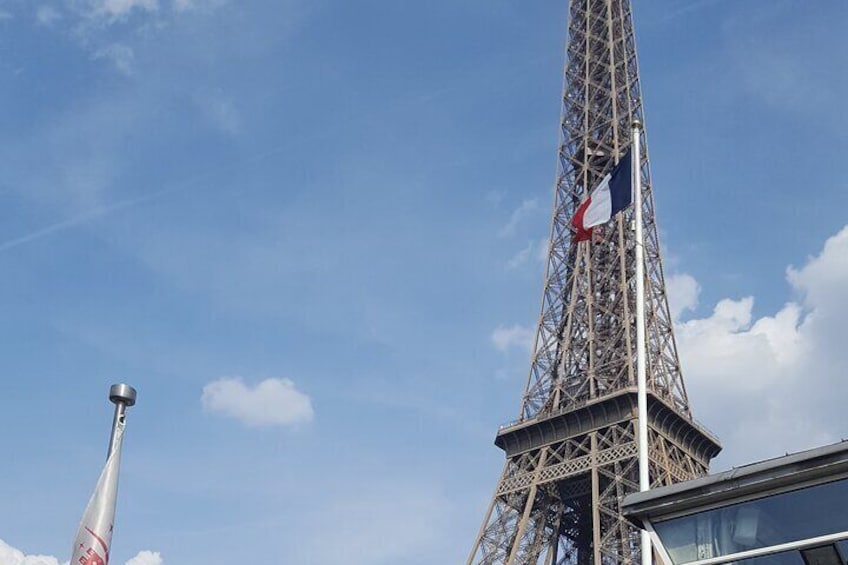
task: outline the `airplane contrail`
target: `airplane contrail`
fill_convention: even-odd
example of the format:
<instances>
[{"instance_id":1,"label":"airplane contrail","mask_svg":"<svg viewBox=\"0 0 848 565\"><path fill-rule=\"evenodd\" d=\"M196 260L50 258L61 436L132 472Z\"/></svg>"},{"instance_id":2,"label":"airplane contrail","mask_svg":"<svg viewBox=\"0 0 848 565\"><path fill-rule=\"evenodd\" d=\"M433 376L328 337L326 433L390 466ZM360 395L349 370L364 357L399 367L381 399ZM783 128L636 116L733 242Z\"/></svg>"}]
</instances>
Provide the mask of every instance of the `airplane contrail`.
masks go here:
<instances>
[{"instance_id":1,"label":"airplane contrail","mask_svg":"<svg viewBox=\"0 0 848 565\"><path fill-rule=\"evenodd\" d=\"M76 216L54 223L29 233L0 243L0 252L3 252L50 235L82 224L91 220L154 198L165 191L160 191L151 195L124 200L109 205L99 206L84 212Z\"/></svg>"},{"instance_id":2,"label":"airplane contrail","mask_svg":"<svg viewBox=\"0 0 848 565\"><path fill-rule=\"evenodd\" d=\"M86 223L93 220L136 205L158 198L168 193L187 189L208 177L230 170L235 170L248 163L261 161L267 158L287 149L291 143L284 143L240 161L228 167L219 168L214 171L207 171L185 181L177 183L173 186L161 189L150 194L128 199L105 205L98 206L72 217L46 226L21 236L0 243L0 253L2 253L25 244Z\"/></svg>"}]
</instances>

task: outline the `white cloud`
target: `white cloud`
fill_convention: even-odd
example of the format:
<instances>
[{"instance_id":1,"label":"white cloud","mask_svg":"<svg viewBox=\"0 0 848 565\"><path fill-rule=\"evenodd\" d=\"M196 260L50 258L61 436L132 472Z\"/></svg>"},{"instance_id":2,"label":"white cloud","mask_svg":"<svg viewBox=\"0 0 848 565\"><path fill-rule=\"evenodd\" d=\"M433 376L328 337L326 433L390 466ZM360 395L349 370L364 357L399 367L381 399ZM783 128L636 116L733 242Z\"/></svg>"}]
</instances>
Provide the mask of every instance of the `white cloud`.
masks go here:
<instances>
[{"instance_id":1,"label":"white cloud","mask_svg":"<svg viewBox=\"0 0 848 565\"><path fill-rule=\"evenodd\" d=\"M173 9L177 12L183 12L205 8L214 8L219 7L227 2L227 0L173 0Z\"/></svg>"},{"instance_id":2,"label":"white cloud","mask_svg":"<svg viewBox=\"0 0 848 565\"><path fill-rule=\"evenodd\" d=\"M56 557L41 555L26 555L21 551L9 545L0 538L0 565L59 565L60 563ZM162 565L163 561L159 552L141 551L134 557L125 563L127 565ZM67 561L61 565L69 565Z\"/></svg>"},{"instance_id":3,"label":"white cloud","mask_svg":"<svg viewBox=\"0 0 848 565\"><path fill-rule=\"evenodd\" d=\"M158 10L158 0L93 0L91 3L91 10L93 14L108 17L112 19L121 19L127 17L132 11L137 10L144 12L154 12Z\"/></svg>"},{"instance_id":4,"label":"white cloud","mask_svg":"<svg viewBox=\"0 0 848 565\"><path fill-rule=\"evenodd\" d=\"M502 325L495 329L491 335L491 339L496 348L502 351L506 351L512 347L516 347L527 350L531 347L534 336L532 329L516 324L508 327Z\"/></svg>"},{"instance_id":5,"label":"white cloud","mask_svg":"<svg viewBox=\"0 0 848 565\"><path fill-rule=\"evenodd\" d=\"M493 190L486 193L485 198L486 202L494 207L498 207L502 202L505 195L505 192L501 190Z\"/></svg>"},{"instance_id":6,"label":"white cloud","mask_svg":"<svg viewBox=\"0 0 848 565\"><path fill-rule=\"evenodd\" d=\"M201 111L212 125L224 133L234 135L238 133L241 129L242 122L241 115L233 99L224 93L222 89L218 88L213 90L196 92L195 101Z\"/></svg>"},{"instance_id":7,"label":"white cloud","mask_svg":"<svg viewBox=\"0 0 848 565\"><path fill-rule=\"evenodd\" d=\"M288 379L268 379L251 388L244 384L242 380L237 378L222 378L204 386L201 401L204 408L234 418L251 427L278 426L292 425L311 421L314 415L311 399L296 389L294 383Z\"/></svg>"},{"instance_id":8,"label":"white cloud","mask_svg":"<svg viewBox=\"0 0 848 565\"><path fill-rule=\"evenodd\" d=\"M49 27L57 21L61 19L61 14L53 6L47 5L40 5L36 12L36 20L38 24Z\"/></svg>"},{"instance_id":9,"label":"white cloud","mask_svg":"<svg viewBox=\"0 0 848 565\"><path fill-rule=\"evenodd\" d=\"M525 265L533 253L534 246L534 242L530 241L525 248L524 248L511 258L508 260L506 265L508 269L513 270Z\"/></svg>"},{"instance_id":10,"label":"white cloud","mask_svg":"<svg viewBox=\"0 0 848 565\"><path fill-rule=\"evenodd\" d=\"M507 223L503 226L499 232L499 237L507 237L514 234L519 224L532 213L539 209L538 199L532 198L523 201L520 206L513 211Z\"/></svg>"},{"instance_id":11,"label":"white cloud","mask_svg":"<svg viewBox=\"0 0 848 565\"><path fill-rule=\"evenodd\" d=\"M59 561L55 557L40 555L27 555L15 548L8 545L2 540L0 540L0 565L59 565Z\"/></svg>"},{"instance_id":12,"label":"white cloud","mask_svg":"<svg viewBox=\"0 0 848 565\"><path fill-rule=\"evenodd\" d=\"M529 241L526 247L517 253L507 261L506 266L508 270L515 270L525 266L534 258L540 264L544 265L548 258L549 244L549 240L546 238L537 242Z\"/></svg>"},{"instance_id":13,"label":"white cloud","mask_svg":"<svg viewBox=\"0 0 848 565\"><path fill-rule=\"evenodd\" d=\"M550 246L550 239L546 237L541 239L537 247L537 251L536 258L539 263L543 265L547 264L549 258Z\"/></svg>"},{"instance_id":14,"label":"white cloud","mask_svg":"<svg viewBox=\"0 0 848 565\"><path fill-rule=\"evenodd\" d=\"M738 464L819 445L848 436L848 425L844 421L844 401L848 396L848 349L843 344L844 322L848 315L848 225L828 240L822 251L799 269L787 268L787 279L797 299L788 302L773 314L754 318L754 297L720 300L709 317L678 323L676 333L686 381L695 413L708 426L716 429L726 446L729 464ZM697 282L687 281L682 285L684 297L676 308L697 303Z\"/></svg>"},{"instance_id":15,"label":"white cloud","mask_svg":"<svg viewBox=\"0 0 848 565\"><path fill-rule=\"evenodd\" d=\"M115 43L99 49L93 55L94 60L103 59L112 63L118 71L127 76L133 75L133 66L135 55L132 48L123 44Z\"/></svg>"},{"instance_id":16,"label":"white cloud","mask_svg":"<svg viewBox=\"0 0 848 565\"><path fill-rule=\"evenodd\" d=\"M671 315L674 320L678 320L684 311L694 311L698 304L698 299L700 291L700 287L694 277L684 273L672 275L666 279L666 287Z\"/></svg>"},{"instance_id":17,"label":"white cloud","mask_svg":"<svg viewBox=\"0 0 848 565\"><path fill-rule=\"evenodd\" d=\"M660 24L667 24L672 21L689 15L693 12L700 11L724 0L694 0L690 2L692 3L679 5L675 8L664 8L662 16L653 21L646 23L655 25Z\"/></svg>"},{"instance_id":18,"label":"white cloud","mask_svg":"<svg viewBox=\"0 0 848 565\"><path fill-rule=\"evenodd\" d=\"M163 561L159 552L145 551L141 551L134 557L127 562L126 565L162 565Z\"/></svg>"}]
</instances>

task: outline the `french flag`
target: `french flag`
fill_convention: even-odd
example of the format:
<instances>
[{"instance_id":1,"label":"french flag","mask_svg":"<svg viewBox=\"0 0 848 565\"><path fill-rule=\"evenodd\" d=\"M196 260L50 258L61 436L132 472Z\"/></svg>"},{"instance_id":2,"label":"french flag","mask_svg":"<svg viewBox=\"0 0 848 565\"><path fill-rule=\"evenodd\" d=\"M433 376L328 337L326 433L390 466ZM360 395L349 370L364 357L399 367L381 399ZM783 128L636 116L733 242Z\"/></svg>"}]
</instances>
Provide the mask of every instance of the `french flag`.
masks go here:
<instances>
[{"instance_id":1,"label":"french flag","mask_svg":"<svg viewBox=\"0 0 848 565\"><path fill-rule=\"evenodd\" d=\"M611 172L606 175L588 197L578 208L571 222L575 232L574 238L576 242L590 240L593 227L606 223L616 214L629 206L633 201L632 186L632 175L631 152L628 150Z\"/></svg>"}]
</instances>

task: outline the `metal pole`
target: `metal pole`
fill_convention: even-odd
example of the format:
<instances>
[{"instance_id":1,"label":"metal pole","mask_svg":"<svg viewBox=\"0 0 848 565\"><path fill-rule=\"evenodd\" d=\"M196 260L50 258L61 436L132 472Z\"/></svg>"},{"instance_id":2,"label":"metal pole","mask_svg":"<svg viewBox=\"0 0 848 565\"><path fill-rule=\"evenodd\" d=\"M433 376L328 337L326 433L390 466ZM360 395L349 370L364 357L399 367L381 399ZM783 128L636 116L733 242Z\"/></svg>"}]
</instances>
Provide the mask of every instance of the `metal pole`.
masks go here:
<instances>
[{"instance_id":1,"label":"metal pole","mask_svg":"<svg viewBox=\"0 0 848 565\"><path fill-rule=\"evenodd\" d=\"M74 543L70 563L108 563L115 517L121 449L125 427L126 409L136 403L137 393L131 386L124 384L115 384L110 387L109 399L116 405L106 463L81 520Z\"/></svg>"},{"instance_id":2,"label":"metal pole","mask_svg":"<svg viewBox=\"0 0 848 565\"><path fill-rule=\"evenodd\" d=\"M116 447L117 433L118 428L125 426L126 408L133 406L136 402L137 392L134 388L126 384L115 384L110 387L109 400L115 404L115 408L107 457L111 456Z\"/></svg>"},{"instance_id":3,"label":"metal pole","mask_svg":"<svg viewBox=\"0 0 848 565\"><path fill-rule=\"evenodd\" d=\"M639 479L640 491L650 490L648 447L648 424L646 362L644 252L641 175L641 154L640 147L642 124L638 119L632 123L632 169L634 193L635 219L635 252L636 302L637 389L638 405ZM642 565L652 565L652 554L649 533L642 529L641 536L641 547Z\"/></svg>"}]
</instances>

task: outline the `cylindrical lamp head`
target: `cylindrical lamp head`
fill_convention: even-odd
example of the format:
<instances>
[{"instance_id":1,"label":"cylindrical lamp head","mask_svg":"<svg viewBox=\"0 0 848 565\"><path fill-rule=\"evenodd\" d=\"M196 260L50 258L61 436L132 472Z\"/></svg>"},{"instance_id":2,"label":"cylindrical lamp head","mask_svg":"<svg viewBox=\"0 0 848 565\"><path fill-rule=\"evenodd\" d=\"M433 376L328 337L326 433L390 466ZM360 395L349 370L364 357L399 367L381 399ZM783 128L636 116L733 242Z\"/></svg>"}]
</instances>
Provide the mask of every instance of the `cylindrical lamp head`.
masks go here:
<instances>
[{"instance_id":1,"label":"cylindrical lamp head","mask_svg":"<svg viewBox=\"0 0 848 565\"><path fill-rule=\"evenodd\" d=\"M137 391L129 385L125 384L115 384L110 387L109 397L110 401L116 404L122 403L129 407L134 405L136 403Z\"/></svg>"}]
</instances>

